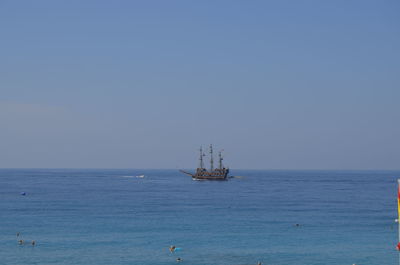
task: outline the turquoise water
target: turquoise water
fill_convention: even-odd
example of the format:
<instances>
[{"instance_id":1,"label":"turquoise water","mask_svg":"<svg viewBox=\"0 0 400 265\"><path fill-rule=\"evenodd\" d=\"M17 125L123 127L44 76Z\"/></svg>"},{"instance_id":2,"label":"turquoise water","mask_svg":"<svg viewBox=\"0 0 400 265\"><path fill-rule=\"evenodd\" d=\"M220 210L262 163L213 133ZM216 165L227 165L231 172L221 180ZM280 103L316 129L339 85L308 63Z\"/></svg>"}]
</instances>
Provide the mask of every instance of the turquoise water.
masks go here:
<instances>
[{"instance_id":1,"label":"turquoise water","mask_svg":"<svg viewBox=\"0 0 400 265\"><path fill-rule=\"evenodd\" d=\"M182 264L223 265L234 265L257 264L257 260L270 265L354 264L373 265L398 264L399 258L395 246L397 242L397 226L394 222L397 214L396 178L400 176L400 172L378 171L258 171L232 170L232 174L244 176L220 182L194 181L174 170L33 170L0 169L0 264L153 264L176 264L176 257L182 257ZM29 242L34 239L38 245L18 245L16 232L21 232L20 238ZM167 248L173 244L181 248L179 252L171 254ZM144 178L129 177L144 174ZM20 192L27 192L25 197Z\"/></svg>"}]
</instances>

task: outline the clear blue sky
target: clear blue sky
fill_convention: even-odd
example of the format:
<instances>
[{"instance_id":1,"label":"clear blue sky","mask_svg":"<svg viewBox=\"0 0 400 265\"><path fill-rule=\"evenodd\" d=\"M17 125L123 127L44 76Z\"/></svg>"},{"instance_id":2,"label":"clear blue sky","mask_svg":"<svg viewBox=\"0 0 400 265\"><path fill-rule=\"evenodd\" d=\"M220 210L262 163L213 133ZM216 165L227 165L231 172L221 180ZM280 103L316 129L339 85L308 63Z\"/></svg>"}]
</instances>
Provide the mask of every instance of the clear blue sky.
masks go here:
<instances>
[{"instance_id":1,"label":"clear blue sky","mask_svg":"<svg viewBox=\"0 0 400 265\"><path fill-rule=\"evenodd\" d=\"M400 169L400 2L376 0L344 1L280 1L11 1L0 0L0 167L127 168L189 168L197 165L197 149L202 144L212 143L226 151L226 163L233 168L288 169Z\"/></svg>"}]
</instances>

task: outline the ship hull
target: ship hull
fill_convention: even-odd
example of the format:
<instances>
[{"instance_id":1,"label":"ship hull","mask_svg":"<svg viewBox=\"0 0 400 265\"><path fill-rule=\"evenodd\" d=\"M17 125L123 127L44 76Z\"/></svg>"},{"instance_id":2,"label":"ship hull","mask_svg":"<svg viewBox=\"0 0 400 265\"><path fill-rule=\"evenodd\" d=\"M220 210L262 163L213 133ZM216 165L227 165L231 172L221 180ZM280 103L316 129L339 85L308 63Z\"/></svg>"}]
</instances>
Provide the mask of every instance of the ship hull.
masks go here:
<instances>
[{"instance_id":1,"label":"ship hull","mask_svg":"<svg viewBox=\"0 0 400 265\"><path fill-rule=\"evenodd\" d=\"M219 169L215 169L212 171L207 171L206 169L198 168L196 171L196 173L192 175L192 178L196 180L226 180L229 172L229 169L225 168Z\"/></svg>"}]
</instances>

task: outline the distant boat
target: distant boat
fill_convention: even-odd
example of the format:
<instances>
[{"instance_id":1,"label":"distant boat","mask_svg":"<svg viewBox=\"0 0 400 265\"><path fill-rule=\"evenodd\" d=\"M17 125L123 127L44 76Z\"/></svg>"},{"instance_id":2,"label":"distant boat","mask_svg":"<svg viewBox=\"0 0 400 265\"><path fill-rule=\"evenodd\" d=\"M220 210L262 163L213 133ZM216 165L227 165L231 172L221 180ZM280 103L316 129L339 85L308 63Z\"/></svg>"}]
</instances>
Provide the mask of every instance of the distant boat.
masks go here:
<instances>
[{"instance_id":1,"label":"distant boat","mask_svg":"<svg viewBox=\"0 0 400 265\"><path fill-rule=\"evenodd\" d=\"M218 168L214 168L213 163L213 149L211 144L210 147L210 170L208 170L204 167L203 156L206 156L203 152L202 147L200 147L200 155L199 162L200 160L199 166L194 174L187 172L183 170L179 170L183 173L191 176L195 180L226 180L229 172L229 168L225 168L222 163L222 159L223 161L221 150L219 153L219 166Z\"/></svg>"}]
</instances>

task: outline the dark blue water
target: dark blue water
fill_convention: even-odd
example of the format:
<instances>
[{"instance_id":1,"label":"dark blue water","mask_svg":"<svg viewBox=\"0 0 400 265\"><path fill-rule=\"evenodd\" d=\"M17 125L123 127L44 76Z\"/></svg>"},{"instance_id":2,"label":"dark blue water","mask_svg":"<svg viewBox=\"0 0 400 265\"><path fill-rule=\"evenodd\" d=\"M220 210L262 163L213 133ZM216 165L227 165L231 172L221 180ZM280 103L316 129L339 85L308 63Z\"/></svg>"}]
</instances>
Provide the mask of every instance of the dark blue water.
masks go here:
<instances>
[{"instance_id":1,"label":"dark blue water","mask_svg":"<svg viewBox=\"0 0 400 265\"><path fill-rule=\"evenodd\" d=\"M194 181L174 170L24 170L1 169L0 174L0 264L136 264L147 265L176 264L176 257L182 257L182 264L205 265L232 265L257 264L257 260L271 265L354 264L373 265L398 264L399 258L395 246L397 242L397 225L393 222L397 215L397 190L396 178L400 176L400 172L378 171L238 171L232 170L232 174L244 177L220 182ZM37 244L33 247L28 244L20 246L17 242L16 232L21 232L20 238L28 242L35 240ZM173 244L183 250L170 254L168 247ZM123 176L135 176L145 174L145 178L132 178ZM20 192L27 192L25 197Z\"/></svg>"}]
</instances>

